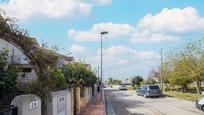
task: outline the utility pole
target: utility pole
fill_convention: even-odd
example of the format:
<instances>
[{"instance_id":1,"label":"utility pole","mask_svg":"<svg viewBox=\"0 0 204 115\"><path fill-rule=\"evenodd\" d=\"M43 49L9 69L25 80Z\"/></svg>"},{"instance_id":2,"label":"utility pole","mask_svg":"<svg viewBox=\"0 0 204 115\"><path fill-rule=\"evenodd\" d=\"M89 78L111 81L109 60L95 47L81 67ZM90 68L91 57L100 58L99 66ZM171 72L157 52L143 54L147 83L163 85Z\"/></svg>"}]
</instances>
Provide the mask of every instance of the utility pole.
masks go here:
<instances>
[{"instance_id":1,"label":"utility pole","mask_svg":"<svg viewBox=\"0 0 204 115\"><path fill-rule=\"evenodd\" d=\"M161 90L163 94L163 49L161 49L161 82L160 80L161 84Z\"/></svg>"},{"instance_id":2,"label":"utility pole","mask_svg":"<svg viewBox=\"0 0 204 115\"><path fill-rule=\"evenodd\" d=\"M100 78L99 72L100 74L100 69L99 64L97 68L98 70L97 74L98 72L98 78Z\"/></svg>"},{"instance_id":3,"label":"utility pole","mask_svg":"<svg viewBox=\"0 0 204 115\"><path fill-rule=\"evenodd\" d=\"M103 61L102 57L103 59L102 52L102 46L103 48L102 39L102 33L101 36L101 85L100 83L101 87L101 90L100 88L101 92L101 102L102 100L102 88L103 82L102 84L103 80Z\"/></svg>"},{"instance_id":4,"label":"utility pole","mask_svg":"<svg viewBox=\"0 0 204 115\"><path fill-rule=\"evenodd\" d=\"M102 91L103 87L103 56L102 52L103 54L102 50L103 46L102 41L103 37L102 39L103 35L108 34L108 32L106 31L104 31L100 33L101 35L101 85L100 83L101 87L101 101L102 99L102 95L103 91L102 93L103 89Z\"/></svg>"}]
</instances>

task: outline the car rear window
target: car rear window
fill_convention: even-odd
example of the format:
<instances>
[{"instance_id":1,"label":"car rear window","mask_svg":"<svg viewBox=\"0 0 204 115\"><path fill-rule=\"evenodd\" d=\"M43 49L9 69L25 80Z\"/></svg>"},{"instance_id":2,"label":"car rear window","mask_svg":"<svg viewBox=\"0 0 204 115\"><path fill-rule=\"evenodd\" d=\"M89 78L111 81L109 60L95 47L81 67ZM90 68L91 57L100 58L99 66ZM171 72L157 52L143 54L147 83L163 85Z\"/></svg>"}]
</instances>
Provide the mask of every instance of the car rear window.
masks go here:
<instances>
[{"instance_id":1,"label":"car rear window","mask_svg":"<svg viewBox=\"0 0 204 115\"><path fill-rule=\"evenodd\" d=\"M159 89L159 86L149 86L149 89Z\"/></svg>"},{"instance_id":2,"label":"car rear window","mask_svg":"<svg viewBox=\"0 0 204 115\"><path fill-rule=\"evenodd\" d=\"M146 90L148 88L144 87L139 88L142 90Z\"/></svg>"}]
</instances>

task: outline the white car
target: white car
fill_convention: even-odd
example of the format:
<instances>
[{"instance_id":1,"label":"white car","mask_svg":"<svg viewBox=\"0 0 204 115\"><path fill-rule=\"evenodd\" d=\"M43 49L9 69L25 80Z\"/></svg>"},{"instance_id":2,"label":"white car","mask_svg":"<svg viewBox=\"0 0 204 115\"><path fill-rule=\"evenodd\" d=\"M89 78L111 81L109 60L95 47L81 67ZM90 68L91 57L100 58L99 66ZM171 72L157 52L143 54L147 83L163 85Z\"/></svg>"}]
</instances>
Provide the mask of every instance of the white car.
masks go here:
<instances>
[{"instance_id":1,"label":"white car","mask_svg":"<svg viewBox=\"0 0 204 115\"><path fill-rule=\"evenodd\" d=\"M204 97L201 98L196 101L196 107L201 110L204 111Z\"/></svg>"},{"instance_id":2,"label":"white car","mask_svg":"<svg viewBox=\"0 0 204 115\"><path fill-rule=\"evenodd\" d=\"M127 90L126 86L124 85L120 85L119 88L119 90Z\"/></svg>"}]
</instances>

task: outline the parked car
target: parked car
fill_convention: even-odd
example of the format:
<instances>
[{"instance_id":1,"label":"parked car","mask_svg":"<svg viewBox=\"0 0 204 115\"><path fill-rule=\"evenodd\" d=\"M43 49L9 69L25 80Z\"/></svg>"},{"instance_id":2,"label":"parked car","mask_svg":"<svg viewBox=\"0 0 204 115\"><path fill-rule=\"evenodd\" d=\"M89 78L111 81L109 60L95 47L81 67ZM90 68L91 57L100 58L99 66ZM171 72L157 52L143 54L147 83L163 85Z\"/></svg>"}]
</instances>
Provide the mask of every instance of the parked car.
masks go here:
<instances>
[{"instance_id":1,"label":"parked car","mask_svg":"<svg viewBox=\"0 0 204 115\"><path fill-rule=\"evenodd\" d=\"M119 90L127 90L126 86L124 85L120 85L119 88Z\"/></svg>"},{"instance_id":2,"label":"parked car","mask_svg":"<svg viewBox=\"0 0 204 115\"><path fill-rule=\"evenodd\" d=\"M161 92L160 87L157 85L146 85L145 87L146 89L144 95L145 98L150 97L160 97L162 95Z\"/></svg>"},{"instance_id":3,"label":"parked car","mask_svg":"<svg viewBox=\"0 0 204 115\"><path fill-rule=\"evenodd\" d=\"M144 96L146 89L146 87L144 86L140 87L136 90L138 96Z\"/></svg>"},{"instance_id":4,"label":"parked car","mask_svg":"<svg viewBox=\"0 0 204 115\"><path fill-rule=\"evenodd\" d=\"M201 98L196 101L196 107L201 110L204 111L204 97Z\"/></svg>"}]
</instances>

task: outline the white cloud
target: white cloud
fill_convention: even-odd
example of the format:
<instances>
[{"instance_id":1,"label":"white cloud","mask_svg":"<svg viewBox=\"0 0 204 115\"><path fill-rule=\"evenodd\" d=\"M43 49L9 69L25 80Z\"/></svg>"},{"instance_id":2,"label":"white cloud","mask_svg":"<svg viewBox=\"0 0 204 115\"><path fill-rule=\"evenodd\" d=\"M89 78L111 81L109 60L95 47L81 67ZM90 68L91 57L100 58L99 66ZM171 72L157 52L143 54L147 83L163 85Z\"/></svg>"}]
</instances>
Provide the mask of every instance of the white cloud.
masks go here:
<instances>
[{"instance_id":1,"label":"white cloud","mask_svg":"<svg viewBox=\"0 0 204 115\"><path fill-rule=\"evenodd\" d=\"M103 52L105 56L113 57L116 56L122 55L126 53L129 54L132 50L129 48L123 45L119 45L115 46L112 46L106 49L103 49ZM100 52L101 51L98 51L98 55Z\"/></svg>"},{"instance_id":2,"label":"white cloud","mask_svg":"<svg viewBox=\"0 0 204 115\"><path fill-rule=\"evenodd\" d=\"M153 51L139 51L137 50L124 45L113 45L113 46L103 49L103 64L104 76L109 77L111 76L123 78L125 74L125 76L133 75L143 73L145 74L146 73L154 67L156 67L156 66L160 60L160 57L158 53ZM77 59L84 59L85 62L91 64L93 68L98 67L100 64L100 50L99 48L97 52L96 53L94 49L93 51L95 52L82 52L87 54L80 55ZM95 55L93 54L98 53Z\"/></svg>"},{"instance_id":3,"label":"white cloud","mask_svg":"<svg viewBox=\"0 0 204 115\"><path fill-rule=\"evenodd\" d=\"M172 42L179 41L180 38L175 35L179 35L178 33L184 32L188 32L199 31L204 29L204 18L200 16L199 15L196 9L192 7L187 7L182 9L180 8L175 8L171 9L165 8L159 13L154 15L152 14L148 14L140 20L136 27L132 26L128 24L123 24L105 23L95 24L91 29L87 31L83 31L71 30L67 33L69 38L73 38L78 41L95 41L99 40L100 36L99 35L100 32L105 30L109 31L109 38L126 38L130 39L131 42L136 43L155 43L168 42ZM172 35L172 32L174 32L174 35Z\"/></svg>"},{"instance_id":4,"label":"white cloud","mask_svg":"<svg viewBox=\"0 0 204 115\"><path fill-rule=\"evenodd\" d=\"M179 41L179 37L175 35L172 35L171 32L179 33L183 32L187 32L198 31L204 29L204 18L200 17L196 9L192 7L187 7L182 9L178 8L175 8L171 9L165 8L159 13L154 15L152 14L148 14L140 20L136 27L132 26L128 24L123 24L105 23L95 24L90 30L86 31L82 31L72 30L68 31L68 37L74 39L78 41L98 41L100 37L99 34L100 32L105 30L109 31L109 38L126 38L130 39L131 42L136 43L153 43L170 42L174 42Z\"/></svg>"},{"instance_id":5,"label":"white cloud","mask_svg":"<svg viewBox=\"0 0 204 115\"><path fill-rule=\"evenodd\" d=\"M154 32L161 32L165 31L176 32L186 32L195 31L200 29L204 29L204 18L199 16L199 15L196 9L192 7L187 7L182 9L180 8L175 8L171 9L165 8L159 13L154 15L152 14L148 14L139 21L138 26L139 29L150 30Z\"/></svg>"},{"instance_id":6,"label":"white cloud","mask_svg":"<svg viewBox=\"0 0 204 115\"><path fill-rule=\"evenodd\" d=\"M131 64L135 66L136 65L139 63L143 64L143 62L147 62L151 60L152 63L152 59L153 60L157 60L161 57L160 56L157 52L151 51L138 51L136 50L123 45L115 45L108 48L104 49L103 50L103 60L105 66L108 67L115 67L121 65L126 65L123 67L126 67ZM100 55L100 49L98 49L97 54L98 55L92 56L94 55L86 56L85 55L85 60L89 63L94 64L92 65L97 65L100 61L101 56ZM147 65L146 63L145 65ZM150 65L152 65L151 63ZM153 61L154 62L156 61Z\"/></svg>"},{"instance_id":7,"label":"white cloud","mask_svg":"<svg viewBox=\"0 0 204 115\"><path fill-rule=\"evenodd\" d=\"M123 45L115 45L108 48L103 49L103 58L104 76L110 77L111 76L123 78L122 77L126 76L133 75L141 73L147 73L147 72L158 64L159 58L160 57L158 53L153 51L138 51L136 50ZM85 56L85 61L93 65L93 67L97 67L100 63L100 50L99 48L96 56L90 55L92 56Z\"/></svg>"},{"instance_id":8,"label":"white cloud","mask_svg":"<svg viewBox=\"0 0 204 115\"><path fill-rule=\"evenodd\" d=\"M28 19L36 15L52 17L52 18L69 17L77 15L89 15L91 11L93 5L97 4L101 5L110 4L111 2L111 0L103 0L101 1L97 0L93 0L85 2L84 0L9 0L9 2L2 3L0 4L0 8L1 8L7 12L9 16L13 16L20 20L23 20Z\"/></svg>"},{"instance_id":9,"label":"white cloud","mask_svg":"<svg viewBox=\"0 0 204 115\"><path fill-rule=\"evenodd\" d=\"M129 64L129 60L125 59L120 59L119 62L119 64L124 65L125 65Z\"/></svg>"},{"instance_id":10,"label":"white cloud","mask_svg":"<svg viewBox=\"0 0 204 115\"><path fill-rule=\"evenodd\" d=\"M73 44L70 48L70 51L74 53L76 53L81 52L85 50L85 48L77 44Z\"/></svg>"},{"instance_id":11,"label":"white cloud","mask_svg":"<svg viewBox=\"0 0 204 115\"><path fill-rule=\"evenodd\" d=\"M151 51L140 51L142 52L137 52L136 56L138 57L136 58L143 59L158 59L159 58L159 54L155 52Z\"/></svg>"},{"instance_id":12,"label":"white cloud","mask_svg":"<svg viewBox=\"0 0 204 115\"><path fill-rule=\"evenodd\" d=\"M139 32L135 32L130 40L131 42L136 43L142 43L140 42L145 43L158 43L167 41L169 42L178 41L179 39L180 38L176 36L166 35L161 33L157 33L146 31L137 31Z\"/></svg>"},{"instance_id":13,"label":"white cloud","mask_svg":"<svg viewBox=\"0 0 204 115\"><path fill-rule=\"evenodd\" d=\"M159 54L155 52L151 51L139 51L135 50L123 45L115 45L117 46L112 46L106 49L103 49L103 52L104 56L109 57L121 57L126 56L131 57L135 59L157 59L159 56ZM98 49L98 54L100 54L100 52Z\"/></svg>"},{"instance_id":14,"label":"white cloud","mask_svg":"<svg viewBox=\"0 0 204 115\"><path fill-rule=\"evenodd\" d=\"M127 24L115 24L110 22L108 23L103 23L92 25L94 26L90 29L92 30L87 31L83 31L71 30L68 31L68 37L71 38L72 38L78 41L96 41L100 40L100 32L103 31L107 31L109 32L108 37L108 39L121 38L129 38L134 31L135 29L131 26Z\"/></svg>"},{"instance_id":15,"label":"white cloud","mask_svg":"<svg viewBox=\"0 0 204 115\"><path fill-rule=\"evenodd\" d=\"M109 32L108 37L108 39L118 39L123 38L130 39L131 42L136 43L142 42L143 43L160 43L166 41L171 41L169 42L177 41L180 39L176 36L167 35L157 32L152 32L147 30L137 31L139 29L127 24L116 24L109 22L110 23L106 23L94 24L93 26L90 30L86 31L80 31L72 29L68 31L68 38L70 38L75 39L75 40L80 42L89 41L99 41L100 39L100 32L105 30Z\"/></svg>"},{"instance_id":16,"label":"white cloud","mask_svg":"<svg viewBox=\"0 0 204 115\"><path fill-rule=\"evenodd\" d=\"M112 0L94 0L92 1L99 5L106 4L111 4L112 2Z\"/></svg>"}]
</instances>

